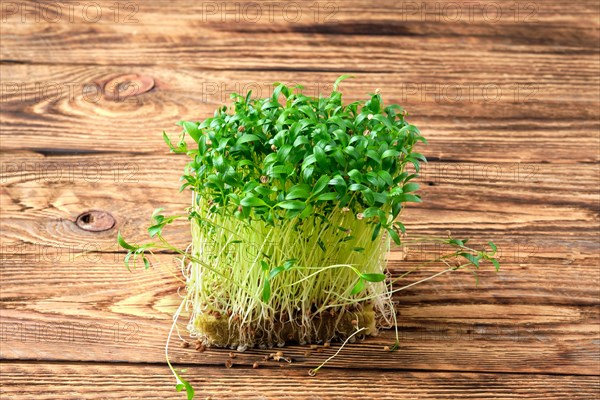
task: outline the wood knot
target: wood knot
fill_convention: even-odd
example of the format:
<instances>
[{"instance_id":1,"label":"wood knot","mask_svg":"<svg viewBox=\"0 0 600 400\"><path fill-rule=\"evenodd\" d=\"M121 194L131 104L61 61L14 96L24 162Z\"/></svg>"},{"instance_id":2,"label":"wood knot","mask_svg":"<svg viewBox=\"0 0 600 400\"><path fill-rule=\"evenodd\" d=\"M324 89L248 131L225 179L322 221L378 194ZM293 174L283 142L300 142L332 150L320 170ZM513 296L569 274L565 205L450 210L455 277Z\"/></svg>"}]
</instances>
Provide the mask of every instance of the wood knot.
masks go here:
<instances>
[{"instance_id":1,"label":"wood knot","mask_svg":"<svg viewBox=\"0 0 600 400\"><path fill-rule=\"evenodd\" d=\"M149 91L155 86L155 82L153 78L146 75L129 74L117 76L111 79L105 83L103 92L106 98L115 101L121 101L127 98L137 96Z\"/></svg>"},{"instance_id":2,"label":"wood knot","mask_svg":"<svg viewBox=\"0 0 600 400\"><path fill-rule=\"evenodd\" d=\"M76 220L76 225L83 230L88 231L95 232L99 232L106 231L112 229L115 225L115 221L114 217L110 214L102 211L91 210L83 213L78 216Z\"/></svg>"}]
</instances>

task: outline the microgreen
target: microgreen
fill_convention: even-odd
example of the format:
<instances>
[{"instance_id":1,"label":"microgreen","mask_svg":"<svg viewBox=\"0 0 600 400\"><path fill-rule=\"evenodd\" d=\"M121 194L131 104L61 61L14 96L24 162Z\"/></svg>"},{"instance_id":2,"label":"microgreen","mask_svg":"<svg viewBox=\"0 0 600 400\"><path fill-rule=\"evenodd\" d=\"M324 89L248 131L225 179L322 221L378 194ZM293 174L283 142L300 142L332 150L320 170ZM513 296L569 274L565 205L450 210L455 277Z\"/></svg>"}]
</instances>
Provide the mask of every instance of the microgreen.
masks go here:
<instances>
[{"instance_id":1,"label":"microgreen","mask_svg":"<svg viewBox=\"0 0 600 400\"><path fill-rule=\"evenodd\" d=\"M454 250L435 260L446 264L448 268L433 276L400 288L391 286L403 277L388 278L385 261L392 242L398 245L406 241L406 228L398 218L407 204L422 202L415 180L425 157L414 149L420 143L427 143L417 128L406 120L406 113L398 104L385 105L378 90L365 100L344 104L338 85L350 76L344 75L337 79L329 96L313 98L277 82L270 97L253 99L251 93L231 95L232 107L220 106L212 117L199 121L180 121L181 132L176 143L163 131L163 138L172 152L186 155L189 159L182 176L180 190L191 193L191 205L184 215L165 216L162 209L155 210L148 232L155 242L139 245L126 242L119 232L117 243L127 251L125 259L127 267L141 259L147 269L152 251L165 250L179 252L187 291L176 317L184 307L191 313L188 328L191 335L209 345L228 346L242 350L250 346L281 346L292 337L301 343L351 339L356 333L375 334L378 327L397 327L392 295L396 292L450 271L469 268L476 276L481 263L488 261L498 268L495 245L490 242L491 251L478 251L466 245L467 241L452 238L434 239ZM185 251L170 245L162 235L166 226L186 217L191 227L191 244ZM346 329L350 319L371 312L373 325ZM177 388L193 396L192 387L169 364L177 380ZM289 322L298 332L290 332L284 328ZM324 321L330 321L330 329L323 329ZM450 265L451 258L465 261Z\"/></svg>"}]
</instances>

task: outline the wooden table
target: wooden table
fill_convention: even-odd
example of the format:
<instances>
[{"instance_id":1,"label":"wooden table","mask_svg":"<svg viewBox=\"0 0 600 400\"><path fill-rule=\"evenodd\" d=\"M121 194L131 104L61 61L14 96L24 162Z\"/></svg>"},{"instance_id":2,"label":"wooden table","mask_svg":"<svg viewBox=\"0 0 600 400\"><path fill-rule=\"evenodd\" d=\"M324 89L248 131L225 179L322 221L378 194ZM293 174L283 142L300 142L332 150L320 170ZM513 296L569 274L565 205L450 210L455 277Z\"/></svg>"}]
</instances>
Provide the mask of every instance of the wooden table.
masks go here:
<instances>
[{"instance_id":1,"label":"wooden table","mask_svg":"<svg viewBox=\"0 0 600 400\"><path fill-rule=\"evenodd\" d=\"M422 150L430 160L421 179L424 203L407 209L405 223L411 233L473 237L478 244L492 239L501 249L502 270L482 269L477 288L471 275L457 272L409 289L397 296L401 349L394 354L382 350L393 341L393 331L346 347L316 378L306 372L336 351L336 346L304 358L304 348L295 345L285 350L295 361L282 367L273 362L251 367L269 351L252 350L236 356L230 369L224 367L229 351L212 349L202 353L171 340L171 359L196 388L199 399L328 399L487 398L592 399L600 391L599 271L599 5L597 1L475 2L411 2L381 1L234 3L162 0L125 2L97 1L64 4L26 1L2 2L1 49L1 249L1 399L180 399L164 358L164 345L178 299L175 256L163 253L157 258L170 268L126 272L115 239L118 228L132 241L144 241L150 213L158 206L174 213L186 207L189 195L177 193L184 159L167 153L160 131L176 134L175 121L206 118L236 90L266 96L273 81L304 83L306 94L326 93L337 76L349 72L357 77L341 84L347 101L361 99L379 87L386 101L403 104L431 144ZM396 247L389 258L393 274L436 252L434 248L412 249L405 261ZM171 227L168 237L182 247L191 239L186 225ZM410 278L414 280L436 271L433 267Z\"/></svg>"}]
</instances>

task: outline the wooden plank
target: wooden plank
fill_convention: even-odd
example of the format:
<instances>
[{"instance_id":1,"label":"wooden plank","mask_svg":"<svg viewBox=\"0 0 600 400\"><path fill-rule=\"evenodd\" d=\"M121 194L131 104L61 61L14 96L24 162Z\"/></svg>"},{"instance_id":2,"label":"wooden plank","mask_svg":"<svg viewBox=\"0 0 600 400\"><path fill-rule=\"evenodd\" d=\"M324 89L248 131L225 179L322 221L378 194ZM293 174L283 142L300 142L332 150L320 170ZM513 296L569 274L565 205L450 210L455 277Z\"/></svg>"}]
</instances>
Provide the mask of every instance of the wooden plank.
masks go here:
<instances>
[{"instance_id":1,"label":"wooden plank","mask_svg":"<svg viewBox=\"0 0 600 400\"><path fill-rule=\"evenodd\" d=\"M484 62L464 76L463 68L449 69L444 63L427 63L434 71L414 68L398 73L359 74L356 79L343 82L346 101L359 100L380 87L387 102L401 104L411 113L410 121L420 127L430 143L425 152L434 159L488 162L598 162L598 95L596 89L600 82L595 56L590 56L583 74L575 67L556 63L556 59L546 68L550 73L532 78L537 61L512 60L517 65L525 65L525 72L513 67L500 73L486 70ZM20 65L0 65L2 69L2 134L4 150L37 149L47 154L82 151L99 152L164 153L161 130L174 134L179 131L173 124L180 119L202 119L212 115L216 107L229 103L229 93L252 90L258 96L267 96L274 81L305 84L305 93L312 95L329 91L338 73L311 73L228 71L220 73L159 67L146 67L133 70L119 67ZM113 86L129 81L134 90L114 99ZM564 62L571 64L571 58L566 56Z\"/></svg>"},{"instance_id":2,"label":"wooden plank","mask_svg":"<svg viewBox=\"0 0 600 400\"><path fill-rule=\"evenodd\" d=\"M387 371L368 372L364 370L340 371L323 370L315 377L310 377L300 371L262 366L258 369L234 367L230 369L222 368L187 368L186 376L194 386L199 399L338 399L342 398L363 399L464 399L468 398L521 399L592 399L600 388L598 377L588 376L577 377L548 375L489 374L453 372L435 373ZM2 364L3 384L0 391L4 399L34 398L39 399L68 399L76 397L80 399L128 399L139 398L150 399L185 398L183 394L177 395L173 387L174 380L165 366L124 365L19 363Z\"/></svg>"},{"instance_id":3,"label":"wooden plank","mask_svg":"<svg viewBox=\"0 0 600 400\"><path fill-rule=\"evenodd\" d=\"M38 246L51 251L53 247L91 251L116 251L115 232L120 229L127 238L140 243L148 238L146 231L151 213L155 208L164 207L167 213L175 214L189 206L189 193L179 193L179 178L187 157L167 154L130 156L123 154L78 155L45 157L37 153L22 152L0 156L1 207L2 239L5 249L30 253ZM588 164L550 164L502 162L476 163L456 163L432 162L424 167L420 181L424 203L409 207L402 217L411 232L440 235L451 229L454 234L494 241L502 247L523 247L523 252L537 253L537 248L543 248L557 258L562 254L573 254L577 251L590 255L597 251L597 231L594 224L598 217L597 189L599 185L598 165ZM89 210L98 210L110 213L116 220L115 228L104 232L89 232L81 229L74 223L78 216ZM191 239L186 223L175 223L167 232L174 245L185 248Z\"/></svg>"},{"instance_id":4,"label":"wooden plank","mask_svg":"<svg viewBox=\"0 0 600 400\"><path fill-rule=\"evenodd\" d=\"M406 368L424 370L446 370L588 374L596 373L598 355L597 340L599 322L597 288L600 282L597 255L576 261L572 267L565 267L563 259L542 258L542 263L506 263L498 275L487 269L481 272L479 287L475 287L473 279L468 273L447 275L399 293L397 310L402 342L400 351L391 355L382 348L394 342L393 330L359 344L349 344L331 365L342 369L357 363L371 363L381 369ZM172 316L180 301L177 292L177 267L171 255L161 255L154 260L156 267L151 271L126 272L119 259L122 255L102 253L89 255L89 260L63 257L53 261L23 262L17 257L4 258L2 272L2 359L15 359L160 362L164 355L164 346ZM175 361L207 365L224 364L228 350L212 349L204 353L178 347L178 339L173 339L170 352ZM296 360L293 366L307 369L333 353L335 347L305 358L305 346L291 346L284 351ZM269 350L250 350L238 356L237 363L251 365ZM440 270L431 266L403 281L406 285ZM396 276L411 267L412 263L397 261L390 262L391 271ZM181 330L185 336L185 317L181 317Z\"/></svg>"},{"instance_id":5,"label":"wooden plank","mask_svg":"<svg viewBox=\"0 0 600 400\"><path fill-rule=\"evenodd\" d=\"M137 4L139 10L123 10L117 17L111 1L97 1L97 6L84 18L82 6L62 16L32 2L22 2L18 10L4 8L2 59L19 62L75 64L132 65L166 64L180 67L201 65L210 69L280 69L283 59L289 69L347 71L349 60L355 70L384 71L420 68L425 60L444 58L445 65L465 68L465 59L472 61L484 53L488 64L502 65L502 71L512 68L527 68L528 62L515 63L505 58L506 49L512 47L513 56L530 62L540 55L549 62L562 53L576 52L581 67L581 51L597 50L597 3L593 1L578 2L576 6L567 1L517 4L483 1L472 5L430 1L410 4L385 1L375 6L367 1L335 2L295 2L302 15L295 20L294 10L284 14L283 5L279 2L274 13L270 13L265 5L259 6L261 15L248 9L253 2L237 2L240 11L215 3L181 2L178 8L163 7L168 1ZM373 54L369 49L377 50L378 62L372 62ZM89 57L89 49L93 47L96 51L93 58ZM208 8L215 5L219 8L213 14ZM264 33L277 35L277 41ZM451 49L454 57L444 56ZM103 14L95 22L97 11ZM368 13L367 22L361 17Z\"/></svg>"}]
</instances>

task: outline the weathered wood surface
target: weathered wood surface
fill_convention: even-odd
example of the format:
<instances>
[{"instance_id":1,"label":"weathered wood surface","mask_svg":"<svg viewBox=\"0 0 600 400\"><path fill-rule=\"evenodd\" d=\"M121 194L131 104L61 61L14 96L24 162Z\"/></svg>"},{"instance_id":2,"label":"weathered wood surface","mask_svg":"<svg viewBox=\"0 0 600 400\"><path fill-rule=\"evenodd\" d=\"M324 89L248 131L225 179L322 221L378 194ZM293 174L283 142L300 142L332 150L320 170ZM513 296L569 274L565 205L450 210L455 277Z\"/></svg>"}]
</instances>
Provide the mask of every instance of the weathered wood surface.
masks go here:
<instances>
[{"instance_id":1,"label":"weathered wood surface","mask_svg":"<svg viewBox=\"0 0 600 400\"><path fill-rule=\"evenodd\" d=\"M220 399L339 399L352 392L352 399L451 399L476 398L515 399L591 399L600 389L600 385L596 377L582 376L498 374L450 372L428 372L352 371L352 375L340 375L338 371L323 371L316 378L311 378L301 371L263 365L256 369L234 366L230 369L188 367L188 373L197 377L196 382L203 398ZM171 379L161 366L143 366L94 364L12 363L6 364L3 373L8 382L3 388L3 398L10 399L30 398L41 399L121 399L176 398L170 388ZM37 382L31 382L31 376L37 377Z\"/></svg>"},{"instance_id":2,"label":"weathered wood surface","mask_svg":"<svg viewBox=\"0 0 600 400\"><path fill-rule=\"evenodd\" d=\"M175 256L161 253L152 271L125 272L115 240L117 228L130 240L142 242L151 210L161 206L173 213L188 205L189 195L176 193L184 159L167 153L159 132L175 133L176 120L206 118L236 90L266 95L273 81L304 83L307 95L329 91L331 82L343 72L357 75L342 84L346 100L357 100L380 87L386 101L403 104L431 144L423 150L430 160L421 178L425 202L406 210L406 226L416 234L452 234L495 241L501 248L502 271L483 270L478 288L469 274L455 272L397 294L401 350L390 355L382 347L393 341L393 330L347 347L316 379L305 372L335 352L335 347L307 356L299 345L285 350L295 361L284 370L275 365L250 368L269 351L253 350L237 356L233 370L224 367L229 351L182 349L174 338L170 350L173 361L188 368L187 375L203 397L222 398L592 398L600 389L600 312L599 195L600 122L599 5L596 1L506 2L352 2L296 3L302 10L301 19L283 18L280 5L254 22L249 11L236 21L205 2L185 1L140 2L135 13L122 3L116 23L112 2L96 2L104 14L97 23L81 17L82 6L75 6L72 22L64 15L58 20L38 2L18 1L19 11L2 1L0 32L0 169L1 284L0 297L2 398L178 398L164 360L164 342L178 301ZM412 248L406 259L397 247L390 256L390 270L396 275L436 253L436 248ZM78 228L76 218L88 210L105 211L114 217L116 226L102 233ZM183 247L190 238L186 225L169 228L171 242ZM439 270L433 266L411 275L406 284ZM457 21L449 8L458 3L462 14ZM503 12L496 21L494 6Z\"/></svg>"},{"instance_id":3,"label":"weathered wood surface","mask_svg":"<svg viewBox=\"0 0 600 400\"><path fill-rule=\"evenodd\" d=\"M596 75L597 57L593 53L580 63L574 63L572 54L547 56L546 65L540 65L541 61L520 59L512 52L501 57L510 59L515 68L477 64L465 75L464 66L448 66L446 55L437 55L430 64L431 72L416 66L406 71L391 72L357 73L356 78L342 83L346 100L355 102L380 87L387 102L402 104L409 112L411 122L421 127L424 135L432 140L427 152L431 157L454 161L497 162L598 162L598 119L597 100L600 77ZM144 66L136 70L137 78L131 78L132 67L8 64L0 65L4 77L2 114L4 148L40 150L49 155L78 150L87 152L164 153L161 131L176 132L174 123L181 119L198 119L211 116L215 108L229 102L230 93L252 90L254 94L265 96L272 90L272 81L277 80L288 83L303 82L306 94L328 93L338 73L227 71L220 72L152 66ZM131 82L132 91L114 97L114 83ZM482 54L477 52L468 58L476 64ZM517 69L528 67L530 75ZM564 59L564 65L556 63L558 59ZM549 71L540 75L537 69ZM150 78L154 84L148 91Z\"/></svg>"}]
</instances>

